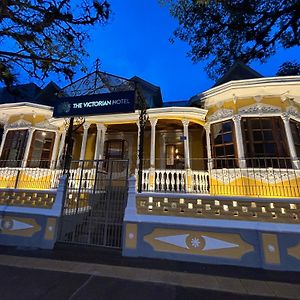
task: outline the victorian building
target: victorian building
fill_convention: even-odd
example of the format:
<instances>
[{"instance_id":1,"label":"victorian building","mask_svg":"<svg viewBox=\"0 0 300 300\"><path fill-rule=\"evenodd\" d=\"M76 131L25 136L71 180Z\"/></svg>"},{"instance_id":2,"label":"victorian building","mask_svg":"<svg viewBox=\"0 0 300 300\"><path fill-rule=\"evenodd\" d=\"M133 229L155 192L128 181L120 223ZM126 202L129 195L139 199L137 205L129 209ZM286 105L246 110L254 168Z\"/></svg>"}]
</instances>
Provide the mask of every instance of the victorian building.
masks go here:
<instances>
[{"instance_id":1,"label":"victorian building","mask_svg":"<svg viewBox=\"0 0 300 300\"><path fill-rule=\"evenodd\" d=\"M53 108L57 102L63 102L64 97L81 97L87 95L108 93L135 89L137 84L147 104L147 121L144 133L142 187L144 191L163 192L181 192L218 195L288 197L299 196L300 176L300 76L278 77L264 77L244 65L237 63L229 71L215 86L194 96L189 101L173 102L163 102L160 88L137 77L126 79L100 72L95 72L62 89L52 82L42 89L33 84L19 85L9 91L5 88L1 89L0 100L1 139L0 154L0 188L6 188L46 190L55 188L61 171L69 119L53 117ZM136 110L129 113L82 115L84 122L73 135L74 140L72 156L73 161L117 160L129 160L130 174L137 174L139 160L138 153L140 142L140 112L137 105ZM73 176L80 176L75 167L72 171ZM91 163L88 171L92 174L94 164Z\"/></svg>"}]
</instances>

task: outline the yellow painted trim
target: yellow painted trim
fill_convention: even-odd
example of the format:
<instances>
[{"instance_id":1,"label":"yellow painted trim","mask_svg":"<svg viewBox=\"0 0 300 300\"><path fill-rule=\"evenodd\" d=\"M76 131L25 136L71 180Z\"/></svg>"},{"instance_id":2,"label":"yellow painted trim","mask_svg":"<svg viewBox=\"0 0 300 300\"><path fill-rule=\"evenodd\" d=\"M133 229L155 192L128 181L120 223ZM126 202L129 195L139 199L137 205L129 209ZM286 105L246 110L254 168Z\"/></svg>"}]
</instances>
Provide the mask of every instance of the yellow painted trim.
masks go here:
<instances>
[{"instance_id":1,"label":"yellow painted trim","mask_svg":"<svg viewBox=\"0 0 300 300\"><path fill-rule=\"evenodd\" d=\"M280 252L278 242L277 235L273 234L269 234L263 233L262 235L262 239L263 249L264 259L267 264L280 264Z\"/></svg>"},{"instance_id":2,"label":"yellow painted trim","mask_svg":"<svg viewBox=\"0 0 300 300\"><path fill-rule=\"evenodd\" d=\"M38 224L35 219L31 218L23 218L11 216L6 216L2 218L2 224L5 224L7 221L7 224L11 224L12 228L8 227L9 228L4 228L6 227L2 225L2 227L1 234L18 236L27 237L32 237L33 235L41 230L41 228ZM33 227L23 229L13 230L13 224L14 220L27 224L32 226Z\"/></svg>"},{"instance_id":3,"label":"yellow painted trim","mask_svg":"<svg viewBox=\"0 0 300 300\"><path fill-rule=\"evenodd\" d=\"M125 247L129 249L136 249L137 243L137 235L138 229L137 224L128 223L130 224L126 224L126 242Z\"/></svg>"},{"instance_id":4,"label":"yellow painted trim","mask_svg":"<svg viewBox=\"0 0 300 300\"><path fill-rule=\"evenodd\" d=\"M161 228L155 228L151 234L144 236L144 241L150 244L156 252L167 252L183 254L188 254L206 256L227 258L240 260L246 253L254 251L254 247L250 244L244 241L239 234L211 232L202 232L189 230L185 230ZM206 237L219 240L220 242L233 243L233 247L223 247L216 246L216 249L206 249L206 243L205 241ZM177 236L181 241L181 246L175 245L170 242L164 242L158 239L164 237L171 237ZM200 241L198 248L193 246L195 239Z\"/></svg>"},{"instance_id":5,"label":"yellow painted trim","mask_svg":"<svg viewBox=\"0 0 300 300\"><path fill-rule=\"evenodd\" d=\"M56 223L56 219L54 218L49 218L47 219L47 223L46 225L44 239L47 240L53 240L55 236Z\"/></svg>"},{"instance_id":6,"label":"yellow painted trim","mask_svg":"<svg viewBox=\"0 0 300 300\"><path fill-rule=\"evenodd\" d=\"M299 260L300 260L300 243L299 243L294 246L287 249L288 255L289 255Z\"/></svg>"}]
</instances>

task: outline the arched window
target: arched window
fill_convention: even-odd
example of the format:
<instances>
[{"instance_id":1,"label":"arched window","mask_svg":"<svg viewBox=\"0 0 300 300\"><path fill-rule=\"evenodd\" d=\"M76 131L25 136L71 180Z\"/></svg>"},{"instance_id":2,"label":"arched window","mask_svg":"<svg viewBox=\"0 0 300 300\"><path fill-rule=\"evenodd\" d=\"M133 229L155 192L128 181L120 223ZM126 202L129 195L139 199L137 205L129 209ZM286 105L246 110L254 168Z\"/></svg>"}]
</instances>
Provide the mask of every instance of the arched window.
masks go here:
<instances>
[{"instance_id":1,"label":"arched window","mask_svg":"<svg viewBox=\"0 0 300 300\"><path fill-rule=\"evenodd\" d=\"M23 159L27 142L28 136L28 130L9 130L7 133L1 156L1 166L6 167L20 167Z\"/></svg>"},{"instance_id":2,"label":"arched window","mask_svg":"<svg viewBox=\"0 0 300 300\"><path fill-rule=\"evenodd\" d=\"M284 126L281 117L248 117L246 118L242 118L242 124L244 149L248 167L255 167L259 168L272 167L278 168L279 167L290 167L291 163Z\"/></svg>"}]
</instances>

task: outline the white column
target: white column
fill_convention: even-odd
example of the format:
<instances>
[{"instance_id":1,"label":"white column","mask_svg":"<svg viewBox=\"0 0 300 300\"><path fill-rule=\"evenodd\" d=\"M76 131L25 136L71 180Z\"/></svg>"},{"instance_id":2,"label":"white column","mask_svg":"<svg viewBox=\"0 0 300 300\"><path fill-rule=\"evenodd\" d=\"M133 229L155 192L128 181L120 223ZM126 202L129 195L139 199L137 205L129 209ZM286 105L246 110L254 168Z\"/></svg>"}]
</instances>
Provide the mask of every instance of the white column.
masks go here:
<instances>
[{"instance_id":1,"label":"white column","mask_svg":"<svg viewBox=\"0 0 300 300\"><path fill-rule=\"evenodd\" d=\"M299 159L298 159L296 150L290 126L290 121L289 123L290 118L289 114L285 113L284 112L281 116L281 117L283 121L287 138L288 145L292 161L293 161L294 166L298 169L300 168L300 164Z\"/></svg>"},{"instance_id":2,"label":"white column","mask_svg":"<svg viewBox=\"0 0 300 300\"><path fill-rule=\"evenodd\" d=\"M161 142L160 151L160 168L162 169L166 168L166 141L165 143L166 138L165 134L161 134L160 137L160 144Z\"/></svg>"},{"instance_id":3,"label":"white column","mask_svg":"<svg viewBox=\"0 0 300 300\"><path fill-rule=\"evenodd\" d=\"M243 141L243 137L241 127L241 116L239 115L234 115L232 119L233 119L234 123L235 131L235 137L237 148L239 163L239 167L242 168L246 168L246 163L244 151Z\"/></svg>"},{"instance_id":4,"label":"white column","mask_svg":"<svg viewBox=\"0 0 300 300\"><path fill-rule=\"evenodd\" d=\"M136 165L137 170L139 167L139 155L140 139L140 123L138 122L136 123L137 127L137 150Z\"/></svg>"},{"instance_id":5,"label":"white column","mask_svg":"<svg viewBox=\"0 0 300 300\"><path fill-rule=\"evenodd\" d=\"M8 130L5 126L4 129L4 130L1 143L0 148L0 157L1 159L3 149L5 142Z\"/></svg>"},{"instance_id":6,"label":"white column","mask_svg":"<svg viewBox=\"0 0 300 300\"><path fill-rule=\"evenodd\" d=\"M210 139L211 132L211 128L210 123L206 123L208 124L205 124L204 128L206 132L206 142L207 150L208 164L208 168L210 171L213 167L212 157L211 146L211 137Z\"/></svg>"},{"instance_id":7,"label":"white column","mask_svg":"<svg viewBox=\"0 0 300 300\"><path fill-rule=\"evenodd\" d=\"M84 160L85 158L86 147L88 135L88 130L90 126L90 123L84 123L83 126L84 130L83 135L81 147L80 158L80 160Z\"/></svg>"},{"instance_id":8,"label":"white column","mask_svg":"<svg viewBox=\"0 0 300 300\"><path fill-rule=\"evenodd\" d=\"M29 155L32 142L33 132L34 134L35 128L30 127L32 128L29 128L28 133L28 137L26 146L23 159L22 167L26 167Z\"/></svg>"},{"instance_id":9,"label":"white column","mask_svg":"<svg viewBox=\"0 0 300 300\"><path fill-rule=\"evenodd\" d=\"M150 119L151 127L151 137L150 160L150 168L155 168L155 141L156 129L157 119Z\"/></svg>"},{"instance_id":10,"label":"white column","mask_svg":"<svg viewBox=\"0 0 300 300\"><path fill-rule=\"evenodd\" d=\"M62 132L61 137L59 148L57 159L56 167L57 166L59 166L59 163L63 154L64 147L65 145L66 133L66 129L64 128Z\"/></svg>"},{"instance_id":11,"label":"white column","mask_svg":"<svg viewBox=\"0 0 300 300\"><path fill-rule=\"evenodd\" d=\"M155 189L155 149L155 141L156 129L157 119L150 119L151 127L151 132L150 151L150 160L149 179L149 189L150 191L154 191Z\"/></svg>"},{"instance_id":12,"label":"white column","mask_svg":"<svg viewBox=\"0 0 300 300\"><path fill-rule=\"evenodd\" d=\"M102 129L101 131L102 125L103 124L96 124L97 130L96 140L95 147L94 160L98 160L99 158L99 154L101 139Z\"/></svg>"},{"instance_id":13,"label":"white column","mask_svg":"<svg viewBox=\"0 0 300 300\"><path fill-rule=\"evenodd\" d=\"M104 147L105 139L107 128L105 125L101 124L101 140L99 148L99 159L104 159Z\"/></svg>"},{"instance_id":14,"label":"white column","mask_svg":"<svg viewBox=\"0 0 300 300\"><path fill-rule=\"evenodd\" d=\"M53 147L52 155L51 159L51 163L50 168L53 169L55 168L57 157L59 141L61 135L59 131L56 131L55 134L55 139Z\"/></svg>"},{"instance_id":15,"label":"white column","mask_svg":"<svg viewBox=\"0 0 300 300\"><path fill-rule=\"evenodd\" d=\"M188 120L182 120L183 127L184 131L184 147L185 165L185 169L190 169L190 157L189 140L189 134L188 130L189 122Z\"/></svg>"}]
</instances>

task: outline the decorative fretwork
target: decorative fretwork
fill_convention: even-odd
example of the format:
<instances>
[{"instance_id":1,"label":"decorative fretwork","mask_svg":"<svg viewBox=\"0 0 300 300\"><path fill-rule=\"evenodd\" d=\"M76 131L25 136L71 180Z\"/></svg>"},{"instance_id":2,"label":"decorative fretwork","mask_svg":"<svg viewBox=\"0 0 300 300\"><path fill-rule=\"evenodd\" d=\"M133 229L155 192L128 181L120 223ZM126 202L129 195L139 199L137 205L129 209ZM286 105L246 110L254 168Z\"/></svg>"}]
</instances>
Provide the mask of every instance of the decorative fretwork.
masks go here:
<instances>
[{"instance_id":1,"label":"decorative fretwork","mask_svg":"<svg viewBox=\"0 0 300 300\"><path fill-rule=\"evenodd\" d=\"M275 106L262 103L257 103L252 105L244 107L243 107L239 109L239 113L244 115L247 114L265 114L280 113L281 111L280 107Z\"/></svg>"},{"instance_id":2,"label":"decorative fretwork","mask_svg":"<svg viewBox=\"0 0 300 300\"><path fill-rule=\"evenodd\" d=\"M135 85L133 81L106 73L98 71L96 71L78 80L64 88L60 91L60 95L65 96L73 97L74 96L92 95L99 94L124 91L135 90Z\"/></svg>"},{"instance_id":3,"label":"decorative fretwork","mask_svg":"<svg viewBox=\"0 0 300 300\"><path fill-rule=\"evenodd\" d=\"M293 202L293 200L287 201L262 201L243 199L239 200L219 199L211 199L176 197L167 197L159 196L155 197L137 196L137 208L138 214L171 216L184 217L218 219L268 222L285 223L290 223L299 224L300 208L300 203Z\"/></svg>"}]
</instances>

